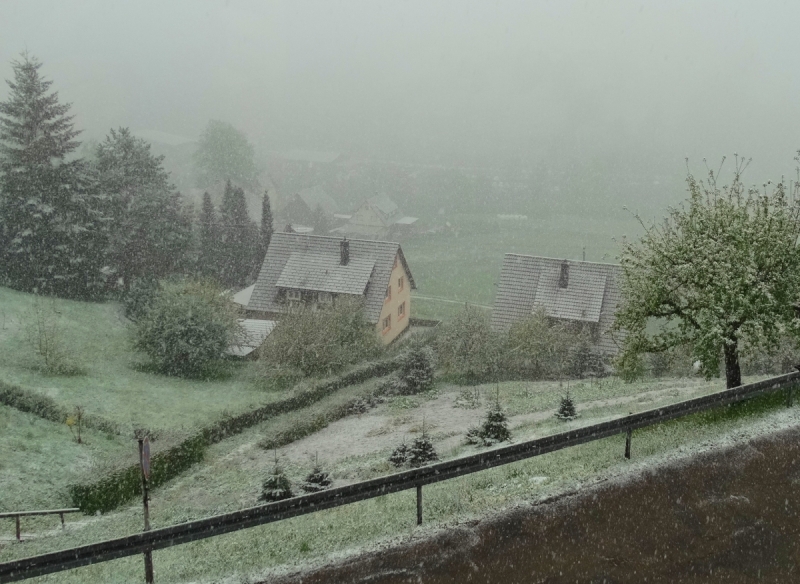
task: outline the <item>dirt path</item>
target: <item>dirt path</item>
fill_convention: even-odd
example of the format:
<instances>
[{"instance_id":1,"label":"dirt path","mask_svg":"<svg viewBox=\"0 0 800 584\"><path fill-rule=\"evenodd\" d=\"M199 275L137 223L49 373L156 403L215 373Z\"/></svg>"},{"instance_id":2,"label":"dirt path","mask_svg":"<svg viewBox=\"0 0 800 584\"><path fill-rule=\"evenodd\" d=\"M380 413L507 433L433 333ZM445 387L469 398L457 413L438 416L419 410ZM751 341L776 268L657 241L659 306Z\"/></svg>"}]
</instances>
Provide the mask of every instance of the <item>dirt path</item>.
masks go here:
<instances>
[{"instance_id":1,"label":"dirt path","mask_svg":"<svg viewBox=\"0 0 800 584\"><path fill-rule=\"evenodd\" d=\"M425 402L417 408L392 413L385 404L360 416L351 416L332 423L321 431L281 448L281 453L290 460L310 460L316 455L327 464L333 465L345 458L367 455L395 447L404 440L410 441L421 431L423 420L440 453L446 456L449 451L463 442L466 430L481 423L485 415L485 408L465 409L455 405L460 396L457 391L444 391L437 398ZM591 401L579 405L579 411L584 417L579 423L597 422L591 416L592 410L629 404L637 404L639 410L651 407L652 402L668 395L675 401L685 399L698 392L696 387L690 387L659 389L628 396ZM553 417L556 412L554 408L511 417L508 422L512 431ZM516 440L530 439L534 434L529 430L515 433Z\"/></svg>"}]
</instances>

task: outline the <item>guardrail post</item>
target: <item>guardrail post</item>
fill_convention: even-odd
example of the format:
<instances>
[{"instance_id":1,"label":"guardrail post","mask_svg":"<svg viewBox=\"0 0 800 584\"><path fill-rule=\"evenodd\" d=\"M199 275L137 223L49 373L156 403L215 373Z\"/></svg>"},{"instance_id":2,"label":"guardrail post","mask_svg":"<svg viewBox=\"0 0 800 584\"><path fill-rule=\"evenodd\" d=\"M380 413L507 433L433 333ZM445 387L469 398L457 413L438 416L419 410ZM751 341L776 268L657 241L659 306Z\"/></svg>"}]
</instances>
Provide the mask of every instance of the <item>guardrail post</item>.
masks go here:
<instances>
[{"instance_id":1,"label":"guardrail post","mask_svg":"<svg viewBox=\"0 0 800 584\"><path fill-rule=\"evenodd\" d=\"M62 529L65 529L64 513L59 513L60 518L61 522Z\"/></svg>"},{"instance_id":2,"label":"guardrail post","mask_svg":"<svg viewBox=\"0 0 800 584\"><path fill-rule=\"evenodd\" d=\"M21 541L20 517L18 514L15 518L16 534L16 540Z\"/></svg>"},{"instance_id":3,"label":"guardrail post","mask_svg":"<svg viewBox=\"0 0 800 584\"><path fill-rule=\"evenodd\" d=\"M422 485L417 485L416 489L417 493L417 525L422 525Z\"/></svg>"},{"instance_id":4,"label":"guardrail post","mask_svg":"<svg viewBox=\"0 0 800 584\"><path fill-rule=\"evenodd\" d=\"M632 433L632 429L628 427L626 435L625 453L624 455L625 459L631 459L631 447Z\"/></svg>"}]
</instances>

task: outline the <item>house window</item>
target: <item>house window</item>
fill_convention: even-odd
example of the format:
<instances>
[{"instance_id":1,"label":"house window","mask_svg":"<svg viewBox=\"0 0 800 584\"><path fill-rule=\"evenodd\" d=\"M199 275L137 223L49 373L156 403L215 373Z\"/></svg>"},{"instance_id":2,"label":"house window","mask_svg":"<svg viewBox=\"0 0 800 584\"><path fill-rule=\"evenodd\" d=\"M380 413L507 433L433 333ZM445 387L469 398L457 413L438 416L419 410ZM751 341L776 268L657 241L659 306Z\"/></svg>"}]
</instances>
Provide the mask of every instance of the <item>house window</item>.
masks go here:
<instances>
[{"instance_id":1,"label":"house window","mask_svg":"<svg viewBox=\"0 0 800 584\"><path fill-rule=\"evenodd\" d=\"M302 301L302 291L290 289L286 291L286 297L288 301Z\"/></svg>"},{"instance_id":2,"label":"house window","mask_svg":"<svg viewBox=\"0 0 800 584\"><path fill-rule=\"evenodd\" d=\"M398 321L405 317L405 301L398 306Z\"/></svg>"},{"instance_id":3,"label":"house window","mask_svg":"<svg viewBox=\"0 0 800 584\"><path fill-rule=\"evenodd\" d=\"M386 290L385 297L385 301L387 301L391 300L392 294L391 289L391 285L389 285Z\"/></svg>"},{"instance_id":4,"label":"house window","mask_svg":"<svg viewBox=\"0 0 800 584\"><path fill-rule=\"evenodd\" d=\"M390 330L391 326L391 315L387 315L383 320L383 328L382 332L385 333Z\"/></svg>"},{"instance_id":5,"label":"house window","mask_svg":"<svg viewBox=\"0 0 800 584\"><path fill-rule=\"evenodd\" d=\"M403 290L404 286L404 277L400 277L399 279L398 277L398 290Z\"/></svg>"},{"instance_id":6,"label":"house window","mask_svg":"<svg viewBox=\"0 0 800 584\"><path fill-rule=\"evenodd\" d=\"M320 292L318 295L318 301L321 303L325 304L329 304L332 302L333 298L331 293L325 292Z\"/></svg>"}]
</instances>

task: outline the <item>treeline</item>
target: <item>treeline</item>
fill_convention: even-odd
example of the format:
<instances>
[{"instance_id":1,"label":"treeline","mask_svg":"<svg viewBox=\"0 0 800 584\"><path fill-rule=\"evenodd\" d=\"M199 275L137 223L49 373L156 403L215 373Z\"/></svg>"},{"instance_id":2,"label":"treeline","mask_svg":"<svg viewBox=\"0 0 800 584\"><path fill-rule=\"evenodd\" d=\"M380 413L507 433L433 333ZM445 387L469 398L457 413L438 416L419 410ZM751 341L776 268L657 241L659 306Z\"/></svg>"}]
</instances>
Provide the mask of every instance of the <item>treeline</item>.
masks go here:
<instances>
[{"instance_id":1,"label":"treeline","mask_svg":"<svg viewBox=\"0 0 800 584\"><path fill-rule=\"evenodd\" d=\"M40 75L41 62L27 54L12 63L14 79L9 81L9 98L0 104L0 284L24 291L80 299L94 299L128 290L138 279L160 279L172 276L200 276L230 288L242 286L254 279L271 237L272 223L269 200L265 192L261 227L248 217L243 189L227 182L220 208L216 210L206 194L200 215L181 199L163 166L163 156L152 155L149 143L132 135L128 128L112 129L106 138L91 151L91 160L75 156L79 144L69 104L60 104L57 91L50 91L51 83Z\"/></svg>"}]
</instances>

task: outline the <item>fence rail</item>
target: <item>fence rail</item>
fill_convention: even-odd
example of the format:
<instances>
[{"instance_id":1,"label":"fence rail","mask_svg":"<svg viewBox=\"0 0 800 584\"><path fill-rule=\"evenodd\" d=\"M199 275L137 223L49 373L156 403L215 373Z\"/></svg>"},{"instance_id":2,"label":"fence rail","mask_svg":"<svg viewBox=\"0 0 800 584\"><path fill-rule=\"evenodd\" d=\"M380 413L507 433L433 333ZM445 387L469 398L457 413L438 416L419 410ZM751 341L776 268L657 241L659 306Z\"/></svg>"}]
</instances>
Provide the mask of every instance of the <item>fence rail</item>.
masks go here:
<instances>
[{"instance_id":1,"label":"fence rail","mask_svg":"<svg viewBox=\"0 0 800 584\"><path fill-rule=\"evenodd\" d=\"M15 518L15 528L17 541L21 541L21 533L20 518L24 516L33 516L57 514L60 516L62 529L65 527L64 516L65 513L70 513L79 512L80 508L64 508L66 509L46 510L37 510L18 512L4 512L0 513L0 518Z\"/></svg>"},{"instance_id":2,"label":"fence rail","mask_svg":"<svg viewBox=\"0 0 800 584\"><path fill-rule=\"evenodd\" d=\"M629 455L631 431L709 409L738 402L771 392L787 389L787 404L791 404L791 392L800 379L800 373L794 372L785 375L596 424L431 465L341 487L242 510L97 543L0 564L0 583L11 582L187 543L322 510L416 488L418 521L421 521L421 490L422 486L503 465L626 432L626 455Z\"/></svg>"}]
</instances>

